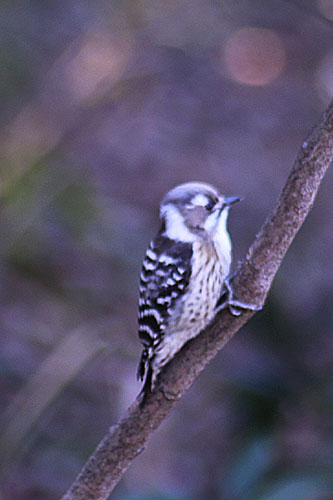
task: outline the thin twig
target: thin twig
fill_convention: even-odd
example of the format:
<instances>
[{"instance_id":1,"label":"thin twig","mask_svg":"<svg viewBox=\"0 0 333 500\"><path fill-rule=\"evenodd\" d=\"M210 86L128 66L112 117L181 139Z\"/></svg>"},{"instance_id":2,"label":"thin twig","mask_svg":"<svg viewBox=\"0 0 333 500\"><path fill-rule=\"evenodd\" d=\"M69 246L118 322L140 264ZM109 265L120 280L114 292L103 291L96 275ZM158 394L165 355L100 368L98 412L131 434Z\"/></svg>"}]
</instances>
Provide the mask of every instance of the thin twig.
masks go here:
<instances>
[{"instance_id":1,"label":"thin twig","mask_svg":"<svg viewBox=\"0 0 333 500\"><path fill-rule=\"evenodd\" d=\"M149 436L160 424L208 363L254 313L248 311L237 318L224 309L200 335L186 344L165 369L161 375L159 384L155 391L147 397L142 408L135 400L120 422L111 428L89 459L79 475L62 500L105 500L135 457L142 452ZM252 245L233 282L234 294L241 300L252 303L263 304L275 275L287 250L311 209L320 184L333 158L333 100L318 125L303 144L272 215L267 219Z\"/></svg>"}]
</instances>

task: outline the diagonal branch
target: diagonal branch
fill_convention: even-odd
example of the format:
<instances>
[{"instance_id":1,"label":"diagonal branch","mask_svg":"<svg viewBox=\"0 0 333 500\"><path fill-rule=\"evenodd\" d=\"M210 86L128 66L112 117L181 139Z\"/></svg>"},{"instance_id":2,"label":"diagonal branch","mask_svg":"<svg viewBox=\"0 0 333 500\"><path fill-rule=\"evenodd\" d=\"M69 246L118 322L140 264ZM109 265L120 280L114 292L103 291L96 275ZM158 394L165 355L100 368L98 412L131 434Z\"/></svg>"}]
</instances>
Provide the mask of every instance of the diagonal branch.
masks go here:
<instances>
[{"instance_id":1,"label":"diagonal branch","mask_svg":"<svg viewBox=\"0 0 333 500\"><path fill-rule=\"evenodd\" d=\"M199 336L187 343L162 372L159 385L153 393L148 395L142 408L136 400L118 424L112 426L88 461L75 481L62 500L105 500L135 457L142 452L149 436L160 424L208 363L232 337L240 327L250 319L254 313L249 311L237 317L231 315L227 310L223 310ZM233 288L237 297L249 303L263 304L275 275L287 250L311 209L320 184L333 159L333 100L322 117L320 122L303 144L272 215L267 219L252 245L233 282Z\"/></svg>"}]
</instances>

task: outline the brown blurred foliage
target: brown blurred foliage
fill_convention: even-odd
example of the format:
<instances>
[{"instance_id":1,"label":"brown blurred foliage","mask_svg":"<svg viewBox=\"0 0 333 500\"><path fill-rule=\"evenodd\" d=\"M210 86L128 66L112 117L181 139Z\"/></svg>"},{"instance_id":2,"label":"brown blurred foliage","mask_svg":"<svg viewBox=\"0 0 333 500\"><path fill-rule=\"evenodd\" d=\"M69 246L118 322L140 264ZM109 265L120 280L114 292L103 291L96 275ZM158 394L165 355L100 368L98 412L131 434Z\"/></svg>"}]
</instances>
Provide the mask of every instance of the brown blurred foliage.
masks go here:
<instances>
[{"instance_id":1,"label":"brown blurred foliage","mask_svg":"<svg viewBox=\"0 0 333 500\"><path fill-rule=\"evenodd\" d=\"M235 267L273 205L300 145L326 105L333 90L332 20L327 1L249 0L102 1L19 1L0 5L1 128L0 315L1 500L54 500L64 492L109 425L114 423L140 390L134 376L141 348L136 336L136 310L138 274L145 248L158 226L158 202L165 192L179 182L199 179L216 185L227 195L243 195L244 201L230 215L230 230L234 245ZM267 306L216 358L150 442L148 449L136 460L112 496L117 500L195 500L325 500L333 497L332 385L333 365L332 325L333 280L332 171L327 177L310 217L290 250L274 284Z\"/></svg>"}]
</instances>

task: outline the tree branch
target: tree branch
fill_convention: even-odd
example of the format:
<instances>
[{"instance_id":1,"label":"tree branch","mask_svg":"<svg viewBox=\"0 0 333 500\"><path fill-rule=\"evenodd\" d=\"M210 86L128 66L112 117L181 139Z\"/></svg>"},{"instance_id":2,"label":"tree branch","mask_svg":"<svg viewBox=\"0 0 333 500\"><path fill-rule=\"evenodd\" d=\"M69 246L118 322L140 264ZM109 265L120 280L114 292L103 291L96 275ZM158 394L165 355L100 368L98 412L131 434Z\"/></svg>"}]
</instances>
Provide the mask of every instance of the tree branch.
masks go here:
<instances>
[{"instance_id":1,"label":"tree branch","mask_svg":"<svg viewBox=\"0 0 333 500\"><path fill-rule=\"evenodd\" d=\"M152 394L148 395L143 406L140 407L137 400L133 403L119 423L111 427L109 431L91 456L75 481L62 500L105 500L135 457L142 452L149 436L160 424L208 363L236 332L254 313L248 310L238 317L232 316L225 308L199 336L188 342L169 364L161 374L159 384ZM275 275L287 250L311 209L320 184L333 158L333 100L318 125L303 144L272 215L267 219L257 236L233 281L235 296L246 302L263 304Z\"/></svg>"}]
</instances>

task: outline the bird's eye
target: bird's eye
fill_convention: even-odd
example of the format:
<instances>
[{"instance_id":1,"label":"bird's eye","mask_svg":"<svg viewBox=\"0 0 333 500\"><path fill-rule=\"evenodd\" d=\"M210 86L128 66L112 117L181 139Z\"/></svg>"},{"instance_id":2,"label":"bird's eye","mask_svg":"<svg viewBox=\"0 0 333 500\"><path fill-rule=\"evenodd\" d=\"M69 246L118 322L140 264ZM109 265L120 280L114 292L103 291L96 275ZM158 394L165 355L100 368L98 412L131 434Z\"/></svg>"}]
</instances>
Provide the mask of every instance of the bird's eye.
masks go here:
<instances>
[{"instance_id":1,"label":"bird's eye","mask_svg":"<svg viewBox=\"0 0 333 500\"><path fill-rule=\"evenodd\" d=\"M210 212L214 207L216 203L212 200L208 202L205 206L206 210Z\"/></svg>"}]
</instances>

